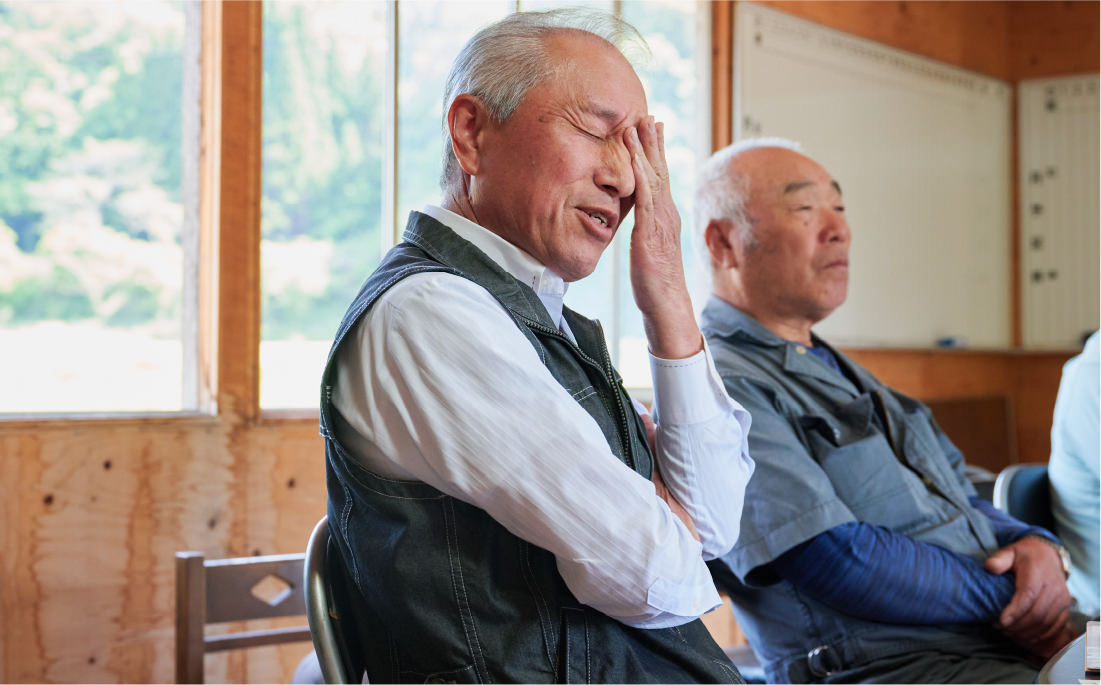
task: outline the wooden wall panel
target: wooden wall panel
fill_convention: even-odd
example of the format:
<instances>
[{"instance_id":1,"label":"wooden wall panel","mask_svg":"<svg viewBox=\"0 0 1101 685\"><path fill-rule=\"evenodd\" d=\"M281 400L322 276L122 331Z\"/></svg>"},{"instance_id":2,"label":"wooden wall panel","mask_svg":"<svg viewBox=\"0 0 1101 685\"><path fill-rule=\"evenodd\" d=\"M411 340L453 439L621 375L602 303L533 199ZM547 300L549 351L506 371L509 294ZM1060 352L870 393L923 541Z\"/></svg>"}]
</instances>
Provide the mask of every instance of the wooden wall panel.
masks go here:
<instances>
[{"instance_id":1,"label":"wooden wall panel","mask_svg":"<svg viewBox=\"0 0 1101 685\"><path fill-rule=\"evenodd\" d=\"M323 448L314 421L253 426L237 447L217 420L168 420L110 424L62 422L5 428L0 436L2 586L0 590L0 680L7 682L170 682L173 676L174 552L194 548L212 557L304 551L311 528L325 511ZM212 681L285 683L310 645L305 643L243 655L217 655L207 658ZM248 508L233 503L243 481L250 498ZM245 458L233 454L235 448L246 452Z\"/></svg>"},{"instance_id":2,"label":"wooden wall panel","mask_svg":"<svg viewBox=\"0 0 1101 685\"><path fill-rule=\"evenodd\" d=\"M1009 23L1007 2L940 1L920 2L883 2L791 0L766 0L759 3L822 25L1001 79L1011 80L1008 33Z\"/></svg>"},{"instance_id":3,"label":"wooden wall panel","mask_svg":"<svg viewBox=\"0 0 1101 685\"><path fill-rule=\"evenodd\" d=\"M967 397L1000 394L1009 397L1014 418L1018 459L1022 462L1046 462L1050 452L1050 425L1063 365L1075 352L1049 352L1039 353L956 350L919 350L853 349L845 352L888 385L914 397L923 399Z\"/></svg>"},{"instance_id":4,"label":"wooden wall panel","mask_svg":"<svg viewBox=\"0 0 1101 685\"><path fill-rule=\"evenodd\" d=\"M1009 50L1012 80L1017 80L1083 73L1095 73L1101 70L1101 43L1098 38L1101 31L1101 4L1095 1L1081 2L1009 2Z\"/></svg>"},{"instance_id":5,"label":"wooden wall panel","mask_svg":"<svg viewBox=\"0 0 1101 685\"><path fill-rule=\"evenodd\" d=\"M839 30L1007 81L1082 73L1098 72L1101 61L1101 4L1093 0L1059 1L1038 0L1002 2L971 1L881 2L802 0L760 0L760 4Z\"/></svg>"}]
</instances>

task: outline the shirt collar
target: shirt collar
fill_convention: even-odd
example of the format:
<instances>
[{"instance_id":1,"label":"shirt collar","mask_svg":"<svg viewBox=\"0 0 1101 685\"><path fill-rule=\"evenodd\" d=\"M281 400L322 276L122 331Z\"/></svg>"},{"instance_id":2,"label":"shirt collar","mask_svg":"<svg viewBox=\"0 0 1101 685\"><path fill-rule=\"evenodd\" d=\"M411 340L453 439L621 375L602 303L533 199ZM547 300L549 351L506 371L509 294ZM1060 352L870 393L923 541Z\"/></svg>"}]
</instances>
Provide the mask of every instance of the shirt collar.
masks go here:
<instances>
[{"instance_id":1,"label":"shirt collar","mask_svg":"<svg viewBox=\"0 0 1101 685\"><path fill-rule=\"evenodd\" d=\"M519 281L532 289L545 306L553 322L561 329L566 328L562 318L563 301L568 285L561 277L521 249L500 236L456 213L438 206L429 204L424 206L422 212L443 224L482 251L499 266Z\"/></svg>"},{"instance_id":2,"label":"shirt collar","mask_svg":"<svg viewBox=\"0 0 1101 685\"><path fill-rule=\"evenodd\" d=\"M710 294L700 317L701 328L724 337L728 337L740 333L761 344L773 346L783 345L788 342L768 329L754 318L713 294Z\"/></svg>"}]
</instances>

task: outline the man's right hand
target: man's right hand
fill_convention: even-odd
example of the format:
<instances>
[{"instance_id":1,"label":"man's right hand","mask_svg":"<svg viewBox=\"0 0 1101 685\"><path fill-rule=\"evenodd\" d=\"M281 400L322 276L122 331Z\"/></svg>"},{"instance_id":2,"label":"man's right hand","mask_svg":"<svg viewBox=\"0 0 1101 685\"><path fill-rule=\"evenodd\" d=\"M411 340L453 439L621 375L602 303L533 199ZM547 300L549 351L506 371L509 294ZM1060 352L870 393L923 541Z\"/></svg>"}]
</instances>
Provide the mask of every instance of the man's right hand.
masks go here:
<instances>
[{"instance_id":1,"label":"man's right hand","mask_svg":"<svg viewBox=\"0 0 1101 685\"><path fill-rule=\"evenodd\" d=\"M654 470L652 476L652 481L658 497L664 500L673 514L679 518L696 541L700 541L700 535L692 518L689 514L663 483L655 461ZM649 420L649 416L645 416L644 421Z\"/></svg>"},{"instance_id":2,"label":"man's right hand","mask_svg":"<svg viewBox=\"0 0 1101 685\"><path fill-rule=\"evenodd\" d=\"M1057 626L1050 636L1045 639L1034 639L1022 636L1016 636L1009 630L1004 631L1009 637L1033 654L1045 661L1051 659L1056 653L1077 636L1076 632L1069 618L1069 611L1065 620Z\"/></svg>"},{"instance_id":3,"label":"man's right hand","mask_svg":"<svg viewBox=\"0 0 1101 685\"><path fill-rule=\"evenodd\" d=\"M703 339L695 319L685 279L680 244L681 220L671 194L669 171L665 156L663 126L650 115L637 127L625 131L624 138L635 176L635 194L634 199L635 225L631 236L630 257L630 274L633 294L641 315L651 354L661 359L680 359L692 356L703 349Z\"/></svg>"},{"instance_id":4,"label":"man's right hand","mask_svg":"<svg viewBox=\"0 0 1101 685\"><path fill-rule=\"evenodd\" d=\"M999 550L985 562L986 570L997 575L1010 571L1015 575L1016 593L999 618L999 627L1013 640L1044 659L1049 658L1075 636L1069 618L1070 597L1057 552L1050 544L1034 536L1027 536Z\"/></svg>"}]
</instances>

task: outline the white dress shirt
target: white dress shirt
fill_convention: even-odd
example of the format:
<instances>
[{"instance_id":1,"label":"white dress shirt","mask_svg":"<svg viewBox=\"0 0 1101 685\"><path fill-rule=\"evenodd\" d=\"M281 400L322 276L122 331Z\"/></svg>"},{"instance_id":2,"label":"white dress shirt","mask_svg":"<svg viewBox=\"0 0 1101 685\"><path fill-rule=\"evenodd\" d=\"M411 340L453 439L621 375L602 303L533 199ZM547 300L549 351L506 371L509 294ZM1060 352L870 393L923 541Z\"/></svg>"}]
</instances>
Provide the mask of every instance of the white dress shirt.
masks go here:
<instances>
[{"instance_id":1,"label":"white dress shirt","mask_svg":"<svg viewBox=\"0 0 1101 685\"><path fill-rule=\"evenodd\" d=\"M431 271L406 277L383 294L348 337L337 356L333 401L338 413L336 436L368 470L387 477L423 481L445 493L483 509L515 535L553 553L565 583L579 600L632 627L659 628L683 624L720 605L705 560L727 553L737 539L744 491L754 466L747 449L748 413L726 395L707 348L688 359L662 360L651 356L658 461L665 483L694 520L701 539L698 543L655 491L654 485L616 458L596 422L553 377L506 311L487 291L465 278ZM447 210L431 205L422 210L483 251L502 268L535 291L562 332L574 339L561 315L567 283L529 255L493 233Z\"/></svg>"}]
</instances>

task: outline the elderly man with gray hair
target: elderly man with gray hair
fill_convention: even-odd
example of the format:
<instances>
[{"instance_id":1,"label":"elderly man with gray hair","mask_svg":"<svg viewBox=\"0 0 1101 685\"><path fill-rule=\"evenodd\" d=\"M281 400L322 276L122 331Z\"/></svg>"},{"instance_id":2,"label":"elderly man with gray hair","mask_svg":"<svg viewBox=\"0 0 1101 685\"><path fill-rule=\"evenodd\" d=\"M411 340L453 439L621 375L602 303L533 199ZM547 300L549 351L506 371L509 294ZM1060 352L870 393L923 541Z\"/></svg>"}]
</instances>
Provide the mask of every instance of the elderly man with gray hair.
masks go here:
<instances>
[{"instance_id":1,"label":"elderly man with gray hair","mask_svg":"<svg viewBox=\"0 0 1101 685\"><path fill-rule=\"evenodd\" d=\"M679 217L671 198L661 125L648 115L642 84L616 45L638 33L612 16L576 10L514 14L475 34L458 55L447 82L443 202L411 214L403 240L370 276L340 325L324 375L321 430L326 442L330 525L354 588L354 613L365 620L361 649L370 679L386 682L639 682L740 681L740 676L697 618L720 603L705 562L726 553L736 540L744 488L754 467L745 450L749 415L726 395L692 313L681 263ZM650 346L655 395L652 415L640 415L611 364L600 326L562 306L568 283L588 276L632 207L631 280Z\"/></svg>"},{"instance_id":2,"label":"elderly man with gray hair","mask_svg":"<svg viewBox=\"0 0 1101 685\"><path fill-rule=\"evenodd\" d=\"M939 429L926 406L890 388L816 335L811 328L842 304L847 294L850 232L839 182L787 140L746 141L717 152L705 166L697 193L697 236L706 246L714 285L700 322L726 386L754 415L749 444L756 463L734 549L711 566L718 585L732 595L736 614L772 682L1034 682L1038 663L1071 639L1063 548L1048 531L1018 522L979 498L965 477L963 455Z\"/></svg>"}]
</instances>

